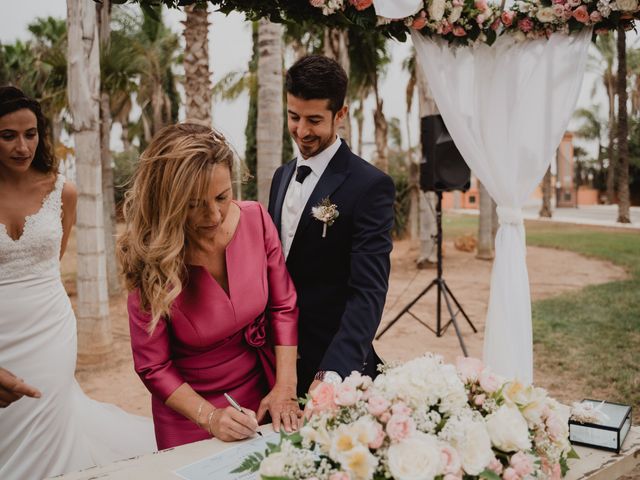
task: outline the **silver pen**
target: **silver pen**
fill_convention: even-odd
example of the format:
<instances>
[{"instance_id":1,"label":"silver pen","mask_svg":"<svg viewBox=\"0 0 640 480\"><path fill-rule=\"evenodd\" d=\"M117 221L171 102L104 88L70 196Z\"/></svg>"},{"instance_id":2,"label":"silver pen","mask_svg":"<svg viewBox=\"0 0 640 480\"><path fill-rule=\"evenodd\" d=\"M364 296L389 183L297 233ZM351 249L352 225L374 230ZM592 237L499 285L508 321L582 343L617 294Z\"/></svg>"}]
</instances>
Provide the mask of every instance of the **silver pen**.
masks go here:
<instances>
[{"instance_id":1,"label":"silver pen","mask_svg":"<svg viewBox=\"0 0 640 480\"><path fill-rule=\"evenodd\" d=\"M231 406L239 412L244 414L247 415L245 411L242 408L229 394L225 392L224 395L225 398ZM263 436L261 432L257 429L256 432L259 436Z\"/></svg>"}]
</instances>

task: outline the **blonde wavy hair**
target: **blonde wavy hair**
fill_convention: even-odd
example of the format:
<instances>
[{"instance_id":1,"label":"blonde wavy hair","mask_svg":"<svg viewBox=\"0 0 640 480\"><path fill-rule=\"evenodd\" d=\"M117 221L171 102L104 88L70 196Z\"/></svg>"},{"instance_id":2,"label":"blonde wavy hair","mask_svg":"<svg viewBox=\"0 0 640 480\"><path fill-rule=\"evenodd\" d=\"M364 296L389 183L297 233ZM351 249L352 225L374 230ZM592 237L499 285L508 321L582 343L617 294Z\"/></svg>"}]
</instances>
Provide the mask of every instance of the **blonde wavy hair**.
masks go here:
<instances>
[{"instance_id":1,"label":"blonde wavy hair","mask_svg":"<svg viewBox=\"0 0 640 480\"><path fill-rule=\"evenodd\" d=\"M123 211L126 225L125 231L118 240L117 254L129 292L139 288L141 308L152 315L147 330L152 333L161 318L168 318L172 303L181 292L185 274L186 223L190 199L201 197L208 191L212 168L217 165L223 165L231 171L236 155L222 134L210 128L198 124L184 123L165 127L157 133L147 148L141 155L131 185L125 196Z\"/></svg>"}]
</instances>

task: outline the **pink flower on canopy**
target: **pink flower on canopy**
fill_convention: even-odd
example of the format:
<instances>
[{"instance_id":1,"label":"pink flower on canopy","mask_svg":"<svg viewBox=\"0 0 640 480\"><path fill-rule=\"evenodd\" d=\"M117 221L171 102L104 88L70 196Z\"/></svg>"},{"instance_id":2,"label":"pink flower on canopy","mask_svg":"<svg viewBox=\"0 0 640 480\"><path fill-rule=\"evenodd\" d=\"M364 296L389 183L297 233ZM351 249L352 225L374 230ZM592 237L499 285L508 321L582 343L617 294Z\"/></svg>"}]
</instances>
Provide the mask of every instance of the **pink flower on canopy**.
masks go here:
<instances>
[{"instance_id":1,"label":"pink flower on canopy","mask_svg":"<svg viewBox=\"0 0 640 480\"><path fill-rule=\"evenodd\" d=\"M386 426L386 431L388 435L393 442L398 442L410 436L415 430L415 425L411 417L399 414L393 414L390 418Z\"/></svg>"},{"instance_id":2,"label":"pink flower on canopy","mask_svg":"<svg viewBox=\"0 0 640 480\"><path fill-rule=\"evenodd\" d=\"M352 406L357 402L358 398L358 391L354 385L348 382L344 382L335 387L335 392L334 397L336 405L345 406Z\"/></svg>"},{"instance_id":3,"label":"pink flower on canopy","mask_svg":"<svg viewBox=\"0 0 640 480\"><path fill-rule=\"evenodd\" d=\"M487 467L490 470L499 475L501 474L503 470L503 466L501 462L495 456L491 461Z\"/></svg>"},{"instance_id":4,"label":"pink flower on canopy","mask_svg":"<svg viewBox=\"0 0 640 480\"><path fill-rule=\"evenodd\" d=\"M534 469L534 465L531 456L523 452L518 452L510 458L510 465L516 472L520 477L524 477L532 473Z\"/></svg>"},{"instance_id":5,"label":"pink flower on canopy","mask_svg":"<svg viewBox=\"0 0 640 480\"><path fill-rule=\"evenodd\" d=\"M325 0L309 0L311 5L317 8L324 6L325 2Z\"/></svg>"},{"instance_id":6,"label":"pink flower on canopy","mask_svg":"<svg viewBox=\"0 0 640 480\"><path fill-rule=\"evenodd\" d=\"M457 357L456 362L456 367L459 377L465 382L474 382L478 380L480 374L484 368L482 361L476 358L470 357Z\"/></svg>"},{"instance_id":7,"label":"pink flower on canopy","mask_svg":"<svg viewBox=\"0 0 640 480\"><path fill-rule=\"evenodd\" d=\"M487 0L475 0L474 4L477 9L482 11L486 11L488 9L488 5Z\"/></svg>"},{"instance_id":8,"label":"pink flower on canopy","mask_svg":"<svg viewBox=\"0 0 640 480\"><path fill-rule=\"evenodd\" d=\"M461 460L457 450L448 444L442 444L441 447L441 463L444 473L449 474L455 475L459 474L462 467Z\"/></svg>"},{"instance_id":9,"label":"pink flower on canopy","mask_svg":"<svg viewBox=\"0 0 640 480\"><path fill-rule=\"evenodd\" d=\"M498 18L494 20L490 27L493 30L498 30L498 29L500 26L501 22L500 18Z\"/></svg>"},{"instance_id":10,"label":"pink flower on canopy","mask_svg":"<svg viewBox=\"0 0 640 480\"><path fill-rule=\"evenodd\" d=\"M367 406L368 412L372 415L377 417L381 415L389 408L390 404L388 400L383 397L379 395L372 395L367 402Z\"/></svg>"},{"instance_id":11,"label":"pink flower on canopy","mask_svg":"<svg viewBox=\"0 0 640 480\"><path fill-rule=\"evenodd\" d=\"M590 16L590 20L595 23L599 22L603 19L602 15L599 11L595 10L596 11L591 12Z\"/></svg>"},{"instance_id":12,"label":"pink flower on canopy","mask_svg":"<svg viewBox=\"0 0 640 480\"><path fill-rule=\"evenodd\" d=\"M586 5L582 5L573 11L573 15L572 15L578 22L586 24L589 20L590 18Z\"/></svg>"},{"instance_id":13,"label":"pink flower on canopy","mask_svg":"<svg viewBox=\"0 0 640 480\"><path fill-rule=\"evenodd\" d=\"M476 21L478 25L482 26L482 25L486 19L485 15L481 14L480 14L476 17Z\"/></svg>"},{"instance_id":14,"label":"pink flower on canopy","mask_svg":"<svg viewBox=\"0 0 640 480\"><path fill-rule=\"evenodd\" d=\"M377 422L374 422L374 427L376 431L374 440L370 441L368 445L369 448L374 449L380 448L382 445L386 436L383 428L381 424Z\"/></svg>"},{"instance_id":15,"label":"pink flower on canopy","mask_svg":"<svg viewBox=\"0 0 640 480\"><path fill-rule=\"evenodd\" d=\"M499 389L500 385L500 381L496 375L485 369L480 373L479 380L480 386L485 392L490 393L494 393Z\"/></svg>"},{"instance_id":16,"label":"pink flower on canopy","mask_svg":"<svg viewBox=\"0 0 640 480\"><path fill-rule=\"evenodd\" d=\"M513 468L509 467L508 468L504 470L502 477L503 480L521 480L521 478Z\"/></svg>"},{"instance_id":17,"label":"pink flower on canopy","mask_svg":"<svg viewBox=\"0 0 640 480\"><path fill-rule=\"evenodd\" d=\"M453 0L452 3L452 5L453 7L464 6L464 1L462 0Z\"/></svg>"},{"instance_id":18,"label":"pink flower on canopy","mask_svg":"<svg viewBox=\"0 0 640 480\"><path fill-rule=\"evenodd\" d=\"M452 26L449 22L443 20L441 30L439 33L443 34L441 35L446 35L452 32L453 27Z\"/></svg>"},{"instance_id":19,"label":"pink flower on canopy","mask_svg":"<svg viewBox=\"0 0 640 480\"><path fill-rule=\"evenodd\" d=\"M337 472L330 475L329 480L350 480L350 476L349 473L340 471L342 472Z\"/></svg>"},{"instance_id":20,"label":"pink flower on canopy","mask_svg":"<svg viewBox=\"0 0 640 480\"><path fill-rule=\"evenodd\" d=\"M511 26L513 22L514 14L515 16L514 12L510 11L503 11L501 15L501 19L503 24L507 27Z\"/></svg>"},{"instance_id":21,"label":"pink flower on canopy","mask_svg":"<svg viewBox=\"0 0 640 480\"><path fill-rule=\"evenodd\" d=\"M524 18L518 21L518 26L521 31L525 33L526 33L530 32L533 28L533 23L531 19L529 18Z\"/></svg>"},{"instance_id":22,"label":"pink flower on canopy","mask_svg":"<svg viewBox=\"0 0 640 480\"><path fill-rule=\"evenodd\" d=\"M582 0L567 0L567 4L572 7L577 7L581 5L582 4Z\"/></svg>"},{"instance_id":23,"label":"pink flower on canopy","mask_svg":"<svg viewBox=\"0 0 640 480\"><path fill-rule=\"evenodd\" d=\"M406 404L402 402L399 402L392 405L391 410L394 415L399 415L410 416L412 412L412 411Z\"/></svg>"},{"instance_id":24,"label":"pink flower on canopy","mask_svg":"<svg viewBox=\"0 0 640 480\"><path fill-rule=\"evenodd\" d=\"M552 3L554 4L558 4L562 5L566 3L566 0L553 0Z\"/></svg>"},{"instance_id":25,"label":"pink flower on canopy","mask_svg":"<svg viewBox=\"0 0 640 480\"><path fill-rule=\"evenodd\" d=\"M358 11L360 11L364 10L372 5L373 1L374 0L349 0L349 3L355 7Z\"/></svg>"},{"instance_id":26,"label":"pink flower on canopy","mask_svg":"<svg viewBox=\"0 0 640 480\"><path fill-rule=\"evenodd\" d=\"M425 27L427 23L427 15L424 9L419 14L418 16L414 17L414 19L411 26L415 29L419 30Z\"/></svg>"},{"instance_id":27,"label":"pink flower on canopy","mask_svg":"<svg viewBox=\"0 0 640 480\"><path fill-rule=\"evenodd\" d=\"M337 406L334 400L335 391L333 385L322 381L311 393L312 407L312 413L335 410Z\"/></svg>"},{"instance_id":28,"label":"pink flower on canopy","mask_svg":"<svg viewBox=\"0 0 640 480\"><path fill-rule=\"evenodd\" d=\"M461 37L466 36L466 32L464 28L461 26L457 25L453 28L453 32L454 36Z\"/></svg>"},{"instance_id":29,"label":"pink flower on canopy","mask_svg":"<svg viewBox=\"0 0 640 480\"><path fill-rule=\"evenodd\" d=\"M564 14L564 9L563 5L559 4L554 4L552 7L552 9L554 13L555 16L558 17L562 18Z\"/></svg>"}]
</instances>

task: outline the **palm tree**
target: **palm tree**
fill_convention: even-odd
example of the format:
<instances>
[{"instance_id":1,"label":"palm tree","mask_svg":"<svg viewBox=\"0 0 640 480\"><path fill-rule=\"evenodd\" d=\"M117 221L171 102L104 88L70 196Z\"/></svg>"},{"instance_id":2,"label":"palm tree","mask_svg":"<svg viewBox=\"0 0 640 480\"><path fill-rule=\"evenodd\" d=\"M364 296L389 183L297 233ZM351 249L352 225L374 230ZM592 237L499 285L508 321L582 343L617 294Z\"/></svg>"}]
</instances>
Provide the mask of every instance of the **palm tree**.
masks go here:
<instances>
[{"instance_id":1,"label":"palm tree","mask_svg":"<svg viewBox=\"0 0 640 480\"><path fill-rule=\"evenodd\" d=\"M95 6L83 0L67 0L68 58L68 96L77 156L77 181L79 194L77 232L77 269L78 299L76 311L78 323L78 360L82 363L102 363L108 358L112 348L112 340L109 310L104 241L100 147L100 73L99 40Z\"/></svg>"},{"instance_id":2,"label":"palm tree","mask_svg":"<svg viewBox=\"0 0 640 480\"><path fill-rule=\"evenodd\" d=\"M352 58L350 46L350 34L345 30L330 28L325 28L323 45L324 49L324 55L337 61L343 68L348 75L350 75ZM338 134L349 144L351 144L351 124L349 111L338 130Z\"/></svg>"},{"instance_id":3,"label":"palm tree","mask_svg":"<svg viewBox=\"0 0 640 480\"><path fill-rule=\"evenodd\" d=\"M406 123L408 150L407 151L409 203L408 225L407 228L411 239L416 239L419 234L419 199L420 195L419 178L419 162L415 160L413 153L412 140L410 125L411 124L410 117L412 110L414 95L417 85L416 61L415 50L403 63L403 68L409 72L409 79L407 83L405 99L406 103Z\"/></svg>"},{"instance_id":4,"label":"palm tree","mask_svg":"<svg viewBox=\"0 0 640 480\"><path fill-rule=\"evenodd\" d=\"M265 207L268 203L271 180L274 172L282 164L283 132L283 77L282 73L283 59L283 30L281 25L273 23L266 19L259 20L258 34L259 56L257 75L258 87L257 130L256 134L257 146L257 198Z\"/></svg>"},{"instance_id":5,"label":"palm tree","mask_svg":"<svg viewBox=\"0 0 640 480\"><path fill-rule=\"evenodd\" d=\"M574 118L581 122L578 127L574 132L577 137L592 141L598 142L598 151L597 158L595 159L598 171L598 178L601 178L606 172L604 165L604 159L606 155L604 153L605 147L603 144L604 138L607 133L606 119L601 118L600 109L598 105L592 105L591 108L579 108L574 114ZM596 182L598 189L601 184L600 182ZM574 147L574 156L576 156L576 147Z\"/></svg>"},{"instance_id":6,"label":"palm tree","mask_svg":"<svg viewBox=\"0 0 640 480\"><path fill-rule=\"evenodd\" d=\"M552 186L552 181L551 166L549 166L544 176L541 184L542 188L542 204L541 208L539 212L539 216L543 218L552 218L551 200Z\"/></svg>"},{"instance_id":7,"label":"palm tree","mask_svg":"<svg viewBox=\"0 0 640 480\"><path fill-rule=\"evenodd\" d=\"M210 23L208 19L207 4L185 6L186 19L183 23L184 27L185 49L183 60L185 75L186 116L188 120L195 120L211 127L212 120L211 113L212 100L211 87L211 73L209 64L208 32Z\"/></svg>"},{"instance_id":8,"label":"palm tree","mask_svg":"<svg viewBox=\"0 0 640 480\"><path fill-rule=\"evenodd\" d=\"M617 221L621 223L630 223L630 203L629 180L629 154L628 137L627 88L626 42L626 33L623 25L619 24L617 31L617 56L618 60L617 79L618 113L617 139L618 151L618 216Z\"/></svg>"}]
</instances>

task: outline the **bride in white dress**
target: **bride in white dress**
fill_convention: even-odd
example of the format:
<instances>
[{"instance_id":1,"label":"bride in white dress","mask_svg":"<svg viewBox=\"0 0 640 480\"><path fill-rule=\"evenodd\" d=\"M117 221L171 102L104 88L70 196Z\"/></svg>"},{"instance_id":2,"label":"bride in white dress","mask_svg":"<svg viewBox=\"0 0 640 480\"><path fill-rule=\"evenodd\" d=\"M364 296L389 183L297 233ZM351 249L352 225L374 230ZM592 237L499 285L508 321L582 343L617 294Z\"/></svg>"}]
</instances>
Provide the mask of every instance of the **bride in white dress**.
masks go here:
<instances>
[{"instance_id":1,"label":"bride in white dress","mask_svg":"<svg viewBox=\"0 0 640 480\"><path fill-rule=\"evenodd\" d=\"M13 87L1 87L0 92L0 366L42 392L40 398L23 397L5 407L8 402L0 401L0 424L0 480L40 479L156 450L152 423L149 419L128 414L115 406L94 401L84 394L74 378L77 347L76 320L60 277L60 262L75 216L76 190L63 176L55 174L55 164L46 140L46 125L38 104Z\"/></svg>"}]
</instances>

